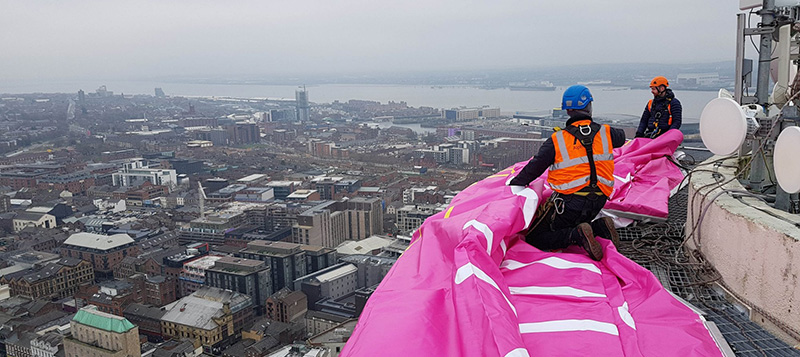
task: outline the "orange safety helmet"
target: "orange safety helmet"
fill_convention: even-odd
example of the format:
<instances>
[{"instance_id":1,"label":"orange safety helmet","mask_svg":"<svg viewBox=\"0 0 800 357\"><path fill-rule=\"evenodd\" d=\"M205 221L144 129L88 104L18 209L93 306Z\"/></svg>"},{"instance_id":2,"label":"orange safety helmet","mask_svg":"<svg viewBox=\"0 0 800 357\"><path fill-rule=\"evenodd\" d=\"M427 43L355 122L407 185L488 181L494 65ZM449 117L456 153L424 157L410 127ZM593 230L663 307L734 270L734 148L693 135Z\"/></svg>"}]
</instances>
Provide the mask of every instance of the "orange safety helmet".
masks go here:
<instances>
[{"instance_id":1,"label":"orange safety helmet","mask_svg":"<svg viewBox=\"0 0 800 357\"><path fill-rule=\"evenodd\" d=\"M662 85L669 88L669 84L667 78L662 76L656 76L651 80L650 85L652 87L657 87Z\"/></svg>"}]
</instances>

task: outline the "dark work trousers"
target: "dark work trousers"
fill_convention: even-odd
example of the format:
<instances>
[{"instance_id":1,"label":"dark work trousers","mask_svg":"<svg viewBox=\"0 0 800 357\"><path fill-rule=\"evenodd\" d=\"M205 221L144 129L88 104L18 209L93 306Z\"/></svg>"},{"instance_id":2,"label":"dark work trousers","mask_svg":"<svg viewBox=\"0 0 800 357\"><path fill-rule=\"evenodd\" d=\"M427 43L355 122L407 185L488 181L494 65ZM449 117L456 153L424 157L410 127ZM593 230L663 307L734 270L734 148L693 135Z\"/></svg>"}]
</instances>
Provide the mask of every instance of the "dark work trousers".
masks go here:
<instances>
[{"instance_id":1,"label":"dark work trousers","mask_svg":"<svg viewBox=\"0 0 800 357\"><path fill-rule=\"evenodd\" d=\"M541 250L552 250L565 248L572 244L571 233L577 225L584 222L588 223L592 221L604 206L607 200L607 196L592 194L587 196L569 195L562 195L557 195L564 200L564 208L561 214L556 213L555 208L551 209L546 215L543 221L526 235L526 242Z\"/></svg>"}]
</instances>

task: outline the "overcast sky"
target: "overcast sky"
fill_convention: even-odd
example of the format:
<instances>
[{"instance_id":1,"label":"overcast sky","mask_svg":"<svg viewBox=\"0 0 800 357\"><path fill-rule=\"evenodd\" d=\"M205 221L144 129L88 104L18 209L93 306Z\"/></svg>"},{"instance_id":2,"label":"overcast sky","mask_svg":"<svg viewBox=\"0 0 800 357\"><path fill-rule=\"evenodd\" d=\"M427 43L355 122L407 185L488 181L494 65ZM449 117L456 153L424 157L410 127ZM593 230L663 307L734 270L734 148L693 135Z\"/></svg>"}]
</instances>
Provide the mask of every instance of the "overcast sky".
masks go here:
<instances>
[{"instance_id":1,"label":"overcast sky","mask_svg":"<svg viewBox=\"0 0 800 357\"><path fill-rule=\"evenodd\" d=\"M90 78L134 79L138 77L181 76L208 77L234 75L337 73L372 71L414 71L513 68L532 68L551 65L594 63L682 63L734 60L737 0L715 1L681 0L608 0L602 1L554 0L550 1L516 0L473 1L469 0L272 0L250 1L32 1L0 0L0 79L31 80Z\"/></svg>"}]
</instances>

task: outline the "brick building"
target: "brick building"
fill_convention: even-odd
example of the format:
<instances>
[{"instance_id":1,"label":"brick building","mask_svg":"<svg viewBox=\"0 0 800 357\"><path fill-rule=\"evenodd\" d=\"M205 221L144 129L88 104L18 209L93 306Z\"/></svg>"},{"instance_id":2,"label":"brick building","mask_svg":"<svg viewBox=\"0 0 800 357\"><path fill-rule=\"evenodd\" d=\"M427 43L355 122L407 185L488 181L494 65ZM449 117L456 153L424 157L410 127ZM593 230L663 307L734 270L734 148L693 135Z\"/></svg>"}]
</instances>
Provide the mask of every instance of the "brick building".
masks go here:
<instances>
[{"instance_id":1,"label":"brick building","mask_svg":"<svg viewBox=\"0 0 800 357\"><path fill-rule=\"evenodd\" d=\"M118 264L127 256L136 256L139 252L139 248L133 239L126 234L116 234L108 236L90 233L82 232L71 235L63 244L60 249L61 256L83 259L93 264L95 275L99 278L109 278L113 277L113 269Z\"/></svg>"},{"instance_id":2,"label":"brick building","mask_svg":"<svg viewBox=\"0 0 800 357\"><path fill-rule=\"evenodd\" d=\"M0 283L9 285L11 296L21 295L34 299L49 299L54 298L59 299L71 296L76 293L81 285L92 284L95 278L92 266L89 262L74 258L63 258L55 262L49 263L40 269L31 269L5 275L0 279Z\"/></svg>"}]
</instances>

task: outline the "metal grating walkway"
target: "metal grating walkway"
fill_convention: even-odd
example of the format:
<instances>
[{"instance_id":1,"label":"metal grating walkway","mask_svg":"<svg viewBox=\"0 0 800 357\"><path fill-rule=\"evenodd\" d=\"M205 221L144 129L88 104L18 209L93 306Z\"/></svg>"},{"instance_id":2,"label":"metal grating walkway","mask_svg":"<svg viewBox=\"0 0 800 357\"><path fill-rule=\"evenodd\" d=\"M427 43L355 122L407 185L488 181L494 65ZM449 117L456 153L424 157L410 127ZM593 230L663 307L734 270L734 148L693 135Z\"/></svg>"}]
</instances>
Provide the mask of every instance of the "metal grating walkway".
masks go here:
<instances>
[{"instance_id":1,"label":"metal grating walkway","mask_svg":"<svg viewBox=\"0 0 800 357\"><path fill-rule=\"evenodd\" d=\"M670 198L669 207L670 212L667 223L646 224L618 230L623 241L619 251L642 266L652 271L666 288L704 312L706 319L715 323L733 351L738 356L800 356L800 350L794 349L748 319L747 313L725 299L723 295L712 288L711 282L718 278L717 273L707 265L691 262L684 254L682 243L684 236L683 228L687 218L687 189L685 188Z\"/></svg>"}]
</instances>

